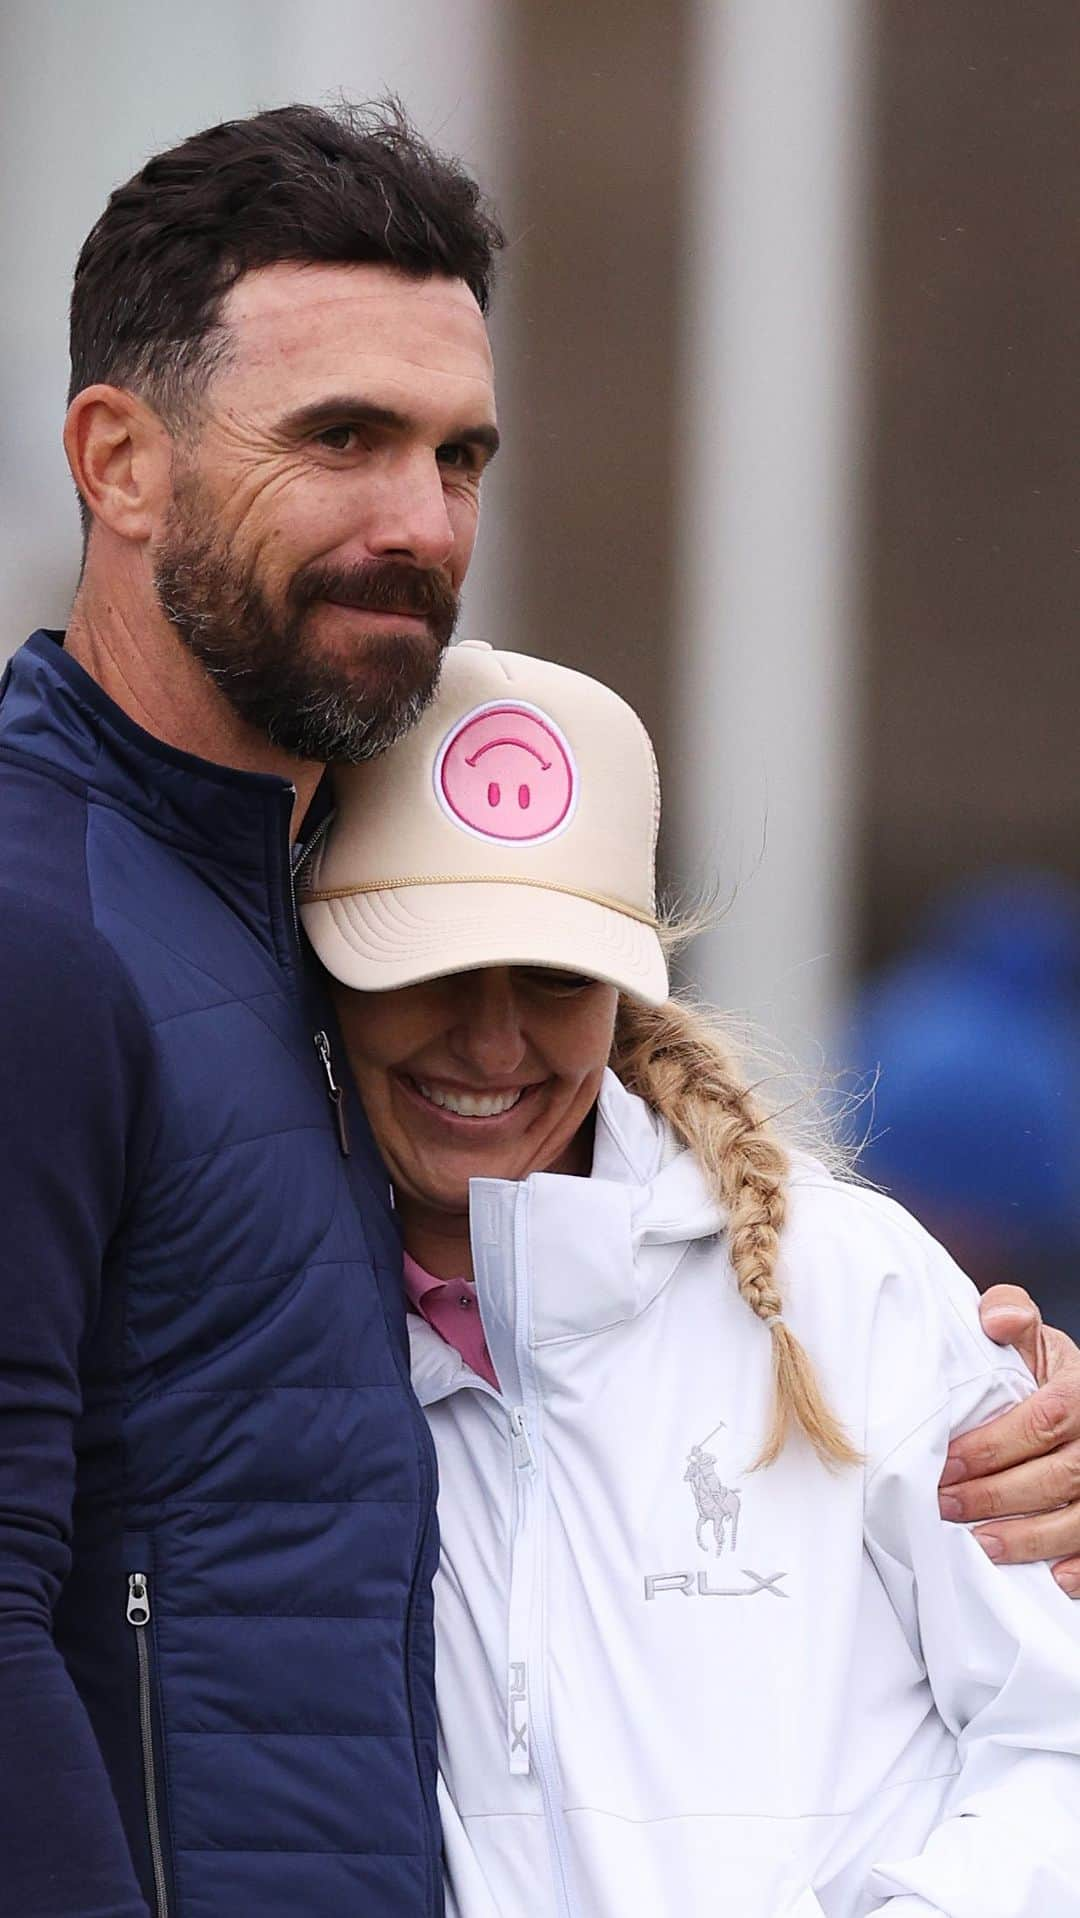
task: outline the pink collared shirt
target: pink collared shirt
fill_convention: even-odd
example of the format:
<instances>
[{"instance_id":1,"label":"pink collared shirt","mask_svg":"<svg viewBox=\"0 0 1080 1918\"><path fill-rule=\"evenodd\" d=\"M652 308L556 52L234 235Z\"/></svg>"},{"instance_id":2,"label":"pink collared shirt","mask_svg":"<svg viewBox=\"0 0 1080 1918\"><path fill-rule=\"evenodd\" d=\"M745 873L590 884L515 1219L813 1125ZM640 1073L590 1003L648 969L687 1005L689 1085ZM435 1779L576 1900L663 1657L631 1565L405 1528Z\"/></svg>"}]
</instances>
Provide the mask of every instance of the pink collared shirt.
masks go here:
<instances>
[{"instance_id":1,"label":"pink collared shirt","mask_svg":"<svg viewBox=\"0 0 1080 1918\"><path fill-rule=\"evenodd\" d=\"M443 1280L428 1273L406 1252L404 1256L404 1282L409 1303L447 1343L456 1349L471 1369L498 1390L499 1384L488 1352L474 1284L463 1279Z\"/></svg>"}]
</instances>

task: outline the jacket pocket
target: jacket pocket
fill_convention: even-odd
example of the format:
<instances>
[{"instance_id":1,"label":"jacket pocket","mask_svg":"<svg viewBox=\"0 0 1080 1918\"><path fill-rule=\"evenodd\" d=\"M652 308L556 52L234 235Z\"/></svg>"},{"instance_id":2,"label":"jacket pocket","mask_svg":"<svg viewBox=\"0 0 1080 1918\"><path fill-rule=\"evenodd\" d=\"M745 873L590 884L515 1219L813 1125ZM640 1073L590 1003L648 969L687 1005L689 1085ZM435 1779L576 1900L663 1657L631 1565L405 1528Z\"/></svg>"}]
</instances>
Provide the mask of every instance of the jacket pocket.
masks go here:
<instances>
[{"instance_id":1,"label":"jacket pocket","mask_svg":"<svg viewBox=\"0 0 1080 1918\"><path fill-rule=\"evenodd\" d=\"M135 1636L138 1680L138 1709L143 1787L149 1850L154 1886L155 1918L169 1918L172 1910L164 1815L164 1783L160 1704L158 1696L153 1613L153 1581L150 1550L146 1539L129 1539L126 1549L127 1576L126 1619Z\"/></svg>"}]
</instances>

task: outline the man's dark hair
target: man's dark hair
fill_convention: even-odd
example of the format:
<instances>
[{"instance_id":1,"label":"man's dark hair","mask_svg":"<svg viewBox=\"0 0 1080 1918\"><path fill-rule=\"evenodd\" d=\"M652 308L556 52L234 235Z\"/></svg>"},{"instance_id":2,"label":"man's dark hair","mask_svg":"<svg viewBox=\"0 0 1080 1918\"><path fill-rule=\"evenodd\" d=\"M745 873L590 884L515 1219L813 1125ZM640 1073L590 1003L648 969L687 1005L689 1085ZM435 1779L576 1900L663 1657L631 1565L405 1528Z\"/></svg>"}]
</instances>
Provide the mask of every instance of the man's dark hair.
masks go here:
<instances>
[{"instance_id":1,"label":"man's dark hair","mask_svg":"<svg viewBox=\"0 0 1080 1918\"><path fill-rule=\"evenodd\" d=\"M435 151L411 126L396 100L365 107L290 105L212 127L149 161L129 182L115 190L78 256L71 305L71 398L89 384L105 382L140 392L172 426L182 425L227 344L220 322L221 302L243 274L277 263L377 263L420 277L439 275L464 280L485 312L501 232L475 181L458 161Z\"/></svg>"}]
</instances>

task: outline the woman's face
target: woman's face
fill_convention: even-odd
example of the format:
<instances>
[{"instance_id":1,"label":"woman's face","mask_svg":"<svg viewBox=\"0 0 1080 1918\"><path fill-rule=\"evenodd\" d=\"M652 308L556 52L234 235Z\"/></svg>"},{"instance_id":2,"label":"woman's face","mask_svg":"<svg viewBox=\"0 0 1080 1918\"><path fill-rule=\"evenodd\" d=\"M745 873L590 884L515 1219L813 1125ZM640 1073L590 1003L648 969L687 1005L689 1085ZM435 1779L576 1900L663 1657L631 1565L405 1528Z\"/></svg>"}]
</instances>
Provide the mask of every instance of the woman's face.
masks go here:
<instances>
[{"instance_id":1,"label":"woman's face","mask_svg":"<svg viewBox=\"0 0 1080 1918\"><path fill-rule=\"evenodd\" d=\"M335 996L349 1059L372 1129L399 1195L443 1212L466 1211L471 1176L519 1180L536 1171L589 1172L589 1120L612 1044L617 998L614 987L553 970L499 967L462 973L394 991L366 994L337 985Z\"/></svg>"}]
</instances>

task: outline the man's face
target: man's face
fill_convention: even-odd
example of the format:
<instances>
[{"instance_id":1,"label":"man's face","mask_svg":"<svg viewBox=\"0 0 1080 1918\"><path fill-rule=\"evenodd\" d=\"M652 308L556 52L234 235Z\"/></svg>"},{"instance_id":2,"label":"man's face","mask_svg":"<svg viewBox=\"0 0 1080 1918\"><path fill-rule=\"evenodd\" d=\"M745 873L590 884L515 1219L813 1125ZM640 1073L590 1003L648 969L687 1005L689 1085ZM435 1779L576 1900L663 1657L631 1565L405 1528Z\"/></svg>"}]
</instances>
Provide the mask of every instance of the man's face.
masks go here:
<instances>
[{"instance_id":1,"label":"man's face","mask_svg":"<svg viewBox=\"0 0 1080 1918\"><path fill-rule=\"evenodd\" d=\"M492 364L484 320L465 283L435 276L417 281L385 266L278 266L247 274L231 292L222 311L233 349L210 382L193 443L175 442L172 512L155 554L155 580L164 611L242 717L287 750L307 759L355 762L383 749L413 723L433 693L476 535L481 474L497 443Z\"/></svg>"}]
</instances>

